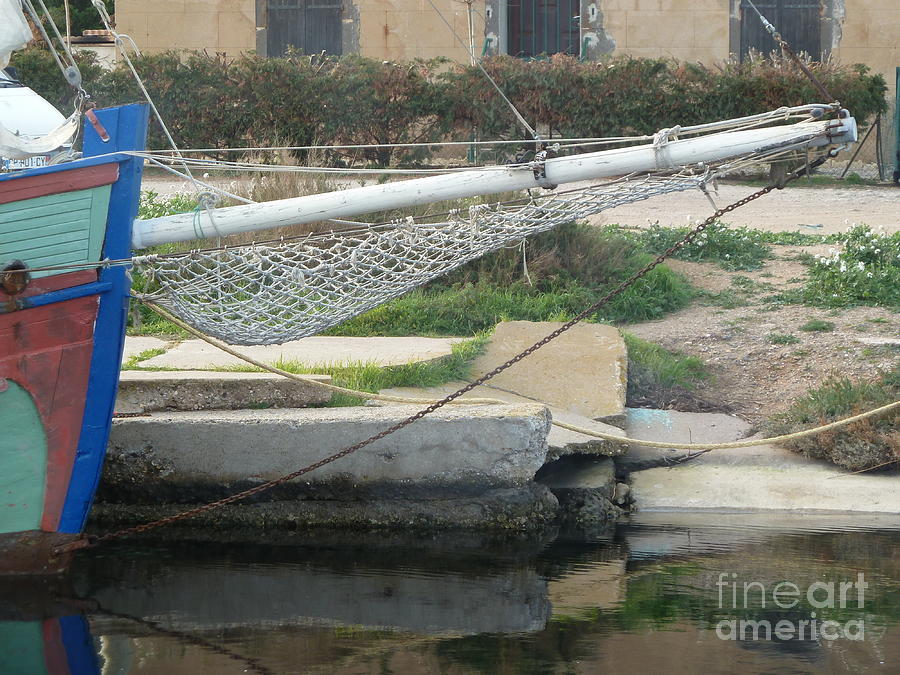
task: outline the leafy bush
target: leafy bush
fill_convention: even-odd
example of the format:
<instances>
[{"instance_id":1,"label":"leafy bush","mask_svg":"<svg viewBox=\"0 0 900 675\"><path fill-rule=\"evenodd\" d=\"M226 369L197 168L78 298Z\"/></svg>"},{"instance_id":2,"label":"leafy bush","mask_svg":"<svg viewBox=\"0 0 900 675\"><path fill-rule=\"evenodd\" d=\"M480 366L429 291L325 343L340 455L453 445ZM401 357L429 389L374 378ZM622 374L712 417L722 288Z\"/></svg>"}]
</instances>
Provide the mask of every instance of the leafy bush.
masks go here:
<instances>
[{"instance_id":1,"label":"leafy bush","mask_svg":"<svg viewBox=\"0 0 900 675\"><path fill-rule=\"evenodd\" d=\"M874 231L866 225L857 225L841 237L842 248L831 248L828 256L815 256L811 265L807 281L802 291L804 300L811 304L833 307L861 304L900 307L900 233L889 234Z\"/></svg>"},{"instance_id":2,"label":"leafy bush","mask_svg":"<svg viewBox=\"0 0 900 675\"><path fill-rule=\"evenodd\" d=\"M71 31L72 36L80 36L85 29L102 29L103 27L100 17L91 0L69 0L70 9ZM64 0L44 0L52 18L62 32L66 24L65 15L65 5ZM114 0L103 0L108 12L112 15L114 11Z\"/></svg>"},{"instance_id":3,"label":"leafy bush","mask_svg":"<svg viewBox=\"0 0 900 675\"><path fill-rule=\"evenodd\" d=\"M812 389L785 412L773 417L768 430L779 435L814 427L885 405L900 399L900 365L873 380L858 382L842 377L831 377L819 387ZM895 412L873 418L868 418L834 430L788 442L787 447L813 458L828 460L851 471L890 467L900 463L900 416Z\"/></svg>"},{"instance_id":4,"label":"leafy bush","mask_svg":"<svg viewBox=\"0 0 900 675\"><path fill-rule=\"evenodd\" d=\"M35 45L14 53L10 64L18 69L20 80L56 107L68 114L74 101L76 91L65 80L50 51ZM74 54L75 60L81 71L85 90L92 92L96 91L98 82L106 75L94 52L80 51Z\"/></svg>"},{"instance_id":5,"label":"leafy bush","mask_svg":"<svg viewBox=\"0 0 900 675\"><path fill-rule=\"evenodd\" d=\"M663 58L617 57L603 62L582 62L571 56L557 55L545 61L524 61L507 55L488 59L484 66L527 120L561 136L598 136L646 134L678 124L693 124L731 118L819 100L821 96L790 61L777 57L757 57L741 63L729 63L709 67L696 63L683 63ZM458 103L457 118L477 127L482 138L521 137L522 132L506 106L476 67L465 67L448 74L448 78L465 97ZM866 65L848 67L828 62L810 64L811 69L861 122L885 110L886 81L879 75L869 75Z\"/></svg>"},{"instance_id":6,"label":"leafy bush","mask_svg":"<svg viewBox=\"0 0 900 675\"><path fill-rule=\"evenodd\" d=\"M679 259L697 262L716 262L726 270L751 270L759 268L772 254L762 232L744 227L731 227L721 223L714 223L708 227L690 244L680 249L674 256ZM636 235L638 241L651 252L657 254L662 253L679 241L692 229L687 227L679 228L663 227L656 224Z\"/></svg>"},{"instance_id":7,"label":"leafy bush","mask_svg":"<svg viewBox=\"0 0 900 675\"><path fill-rule=\"evenodd\" d=\"M522 138L522 133L510 111L476 67L451 64L444 59L398 63L377 61L356 56L336 57L292 54L280 59L247 55L231 60L202 52L172 52L137 56L134 63L180 146L208 148L290 145L430 142L471 137L474 129L481 138ZM760 59L710 68L666 59L615 58L604 63L584 62L562 54L549 60L527 62L507 56L485 60L485 66L526 119L554 135L599 136L650 134L663 127L741 116L819 99L802 74L782 60ZM811 66L861 123L886 109L884 79L861 66L847 67L830 63ZM86 90L103 106L139 101L140 93L124 63L106 73L89 54L80 54ZM25 82L56 105L72 100L72 95L47 50L35 46L14 54L13 64L19 67ZM360 159L380 165L429 161L434 149L371 149L341 152L342 159ZM159 128L151 128L151 147L165 147Z\"/></svg>"}]
</instances>

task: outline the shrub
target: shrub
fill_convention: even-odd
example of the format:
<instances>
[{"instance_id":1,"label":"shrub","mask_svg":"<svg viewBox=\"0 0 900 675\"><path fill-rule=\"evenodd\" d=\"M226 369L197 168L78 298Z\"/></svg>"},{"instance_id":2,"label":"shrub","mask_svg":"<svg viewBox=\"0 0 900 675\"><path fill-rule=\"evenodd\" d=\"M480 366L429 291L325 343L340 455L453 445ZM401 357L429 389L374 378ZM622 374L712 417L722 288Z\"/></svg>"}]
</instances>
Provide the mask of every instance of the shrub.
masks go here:
<instances>
[{"instance_id":1,"label":"shrub","mask_svg":"<svg viewBox=\"0 0 900 675\"><path fill-rule=\"evenodd\" d=\"M480 138L522 138L522 131L504 102L476 67L449 64L445 59L399 63L377 61L356 56L337 57L291 54L282 59L247 55L231 60L202 52L170 52L134 57L134 63L180 146L213 148L286 145L430 142L452 138L470 138L475 130ZM507 56L485 60L485 66L528 121L555 136L611 136L653 133L660 128L747 115L819 99L802 74L784 60L760 59L714 67L657 59L622 57L596 64L560 55L548 60L527 62ZM886 109L884 78L869 74L864 66L844 67L831 63L811 66L861 123ZM73 96L46 49L35 46L15 54L12 63L20 68L24 81L54 104L66 106ZM141 94L124 63L109 72L101 70L92 56L80 54L86 90L103 106L141 100ZM340 153L343 159L358 158L381 165L429 161L433 149L427 147L412 149L372 149ZM151 147L164 147L164 139L156 125L151 128Z\"/></svg>"},{"instance_id":2,"label":"shrub","mask_svg":"<svg viewBox=\"0 0 900 675\"><path fill-rule=\"evenodd\" d=\"M804 301L814 305L837 307L860 304L900 307L900 232L890 235L872 230L866 225L857 225L841 237L842 247L831 249L828 256L816 256L811 265L807 281L802 292Z\"/></svg>"},{"instance_id":3,"label":"shrub","mask_svg":"<svg viewBox=\"0 0 900 675\"><path fill-rule=\"evenodd\" d=\"M572 56L556 55L545 61L528 61L502 55L485 61L484 66L527 120L549 130L552 136L597 136L650 134L661 128L737 117L817 100L822 97L790 61L779 57L757 57L741 63L729 63L709 67L696 63L682 63L663 58L618 57L602 62L581 62ZM520 138L523 133L510 111L476 67L461 67L447 76L464 98L458 101L457 119L477 128L482 137ZM862 122L886 110L884 77L868 74L867 66L842 66L833 62L809 64L813 71Z\"/></svg>"},{"instance_id":4,"label":"shrub","mask_svg":"<svg viewBox=\"0 0 900 675\"><path fill-rule=\"evenodd\" d=\"M900 365L870 381L854 382L847 378L834 376L796 401L787 411L772 418L769 424L769 432L779 435L815 427L878 407L900 399ZM868 418L834 430L788 442L786 446L809 457L828 460L851 471L892 467L900 461L900 416L895 412L877 417Z\"/></svg>"}]
</instances>

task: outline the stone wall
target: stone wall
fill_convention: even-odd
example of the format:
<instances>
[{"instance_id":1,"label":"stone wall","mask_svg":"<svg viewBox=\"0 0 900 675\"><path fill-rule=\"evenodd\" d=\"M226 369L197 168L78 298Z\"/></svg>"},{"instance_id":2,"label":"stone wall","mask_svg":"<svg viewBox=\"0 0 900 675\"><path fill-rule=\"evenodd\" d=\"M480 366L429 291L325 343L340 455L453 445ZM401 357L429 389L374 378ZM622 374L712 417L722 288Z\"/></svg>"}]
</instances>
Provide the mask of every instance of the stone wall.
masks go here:
<instances>
[{"instance_id":1,"label":"stone wall","mask_svg":"<svg viewBox=\"0 0 900 675\"><path fill-rule=\"evenodd\" d=\"M594 59L611 53L642 57L670 56L681 60L709 63L723 60L739 49L740 0L581 0L581 44L584 57ZM116 18L119 30L132 35L141 49L152 52L170 49L198 49L235 54L252 50L265 54L266 0L116 0ZM459 39L454 36L428 0L346 0L343 12L343 51L377 59L403 60L443 56L461 62L468 61L468 4L461 2L437 4ZM864 63L887 78L893 99L895 66L900 65L900 6L896 0L825 0L822 24L823 44L843 63ZM475 53L505 51L505 0L474 0L472 5Z\"/></svg>"},{"instance_id":2,"label":"stone wall","mask_svg":"<svg viewBox=\"0 0 900 675\"><path fill-rule=\"evenodd\" d=\"M205 50L236 55L242 52L256 49L256 0L116 0L115 15L117 30L132 36L142 51L157 52L171 49L182 50Z\"/></svg>"}]
</instances>

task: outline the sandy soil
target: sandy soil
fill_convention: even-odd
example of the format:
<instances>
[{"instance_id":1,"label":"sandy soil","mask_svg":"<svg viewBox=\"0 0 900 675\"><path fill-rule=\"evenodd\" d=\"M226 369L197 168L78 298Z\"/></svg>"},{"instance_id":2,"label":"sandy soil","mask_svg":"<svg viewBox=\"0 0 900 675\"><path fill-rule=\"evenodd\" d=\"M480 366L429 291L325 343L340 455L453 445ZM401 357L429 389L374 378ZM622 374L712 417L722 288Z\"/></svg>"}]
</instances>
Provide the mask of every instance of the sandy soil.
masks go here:
<instances>
[{"instance_id":1,"label":"sandy soil","mask_svg":"<svg viewBox=\"0 0 900 675\"><path fill-rule=\"evenodd\" d=\"M870 377L900 361L900 314L881 308L856 308L831 310L792 305L780 306L765 300L775 292L800 285L807 269L796 260L799 253L826 253L830 246L774 246L774 258L754 272L727 272L717 265L670 261L669 266L686 275L693 284L720 297L699 299L686 309L660 320L627 327L634 334L672 349L700 357L709 365L713 377L696 392L704 399L755 423L790 405L793 400L833 374L857 378ZM842 232L859 222L891 232L900 231L900 187L815 187L791 186L774 192L727 215L726 223L763 230L824 234ZM694 191L656 197L619 208L595 218L595 222L642 228L655 221L663 225L681 226L707 217L714 209L704 194ZM714 201L720 207L747 196L759 188L728 184L720 186ZM813 318L833 322L833 331L809 332L798 329ZM783 345L771 343L772 334L792 334L799 342Z\"/></svg>"},{"instance_id":2,"label":"sandy soil","mask_svg":"<svg viewBox=\"0 0 900 675\"><path fill-rule=\"evenodd\" d=\"M862 223L874 227L883 226L888 232L900 231L900 187L808 187L793 185L771 193L732 212L724 220L729 224L773 231L796 231L813 234L829 234L843 231L853 224ZM708 199L697 190L660 196L614 209L594 218L595 223L615 223L625 226L645 226L654 222L667 226L685 226L693 220L701 220L709 216L714 210ZM743 185L721 184L717 193L711 195L719 208L754 193L759 188Z\"/></svg>"},{"instance_id":3,"label":"sandy soil","mask_svg":"<svg viewBox=\"0 0 900 675\"><path fill-rule=\"evenodd\" d=\"M799 251L816 252L816 247L775 247L776 257L759 270L751 272L728 272L713 264L670 261L670 266L685 275L697 286L719 296L701 298L685 309L661 320L628 326L630 332L670 349L699 357L708 364L712 377L697 392L700 397L754 423L789 406L792 401L831 375L841 375L854 379L870 377L900 361L900 314L882 308L860 307L837 310L820 309L797 305L778 305L765 300L776 291L796 286L805 274L805 267L795 260ZM799 328L814 318L835 324L833 330L821 332L804 331ZM790 344L773 344L772 335L793 335L798 341Z\"/></svg>"}]
</instances>

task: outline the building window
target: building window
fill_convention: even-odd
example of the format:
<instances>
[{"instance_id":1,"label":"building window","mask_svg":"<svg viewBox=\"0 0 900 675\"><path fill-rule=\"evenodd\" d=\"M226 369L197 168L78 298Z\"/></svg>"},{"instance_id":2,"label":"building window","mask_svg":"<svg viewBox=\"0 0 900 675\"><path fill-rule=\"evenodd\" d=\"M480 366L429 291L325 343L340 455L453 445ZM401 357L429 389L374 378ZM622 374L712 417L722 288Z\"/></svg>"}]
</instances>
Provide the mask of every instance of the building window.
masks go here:
<instances>
[{"instance_id":1,"label":"building window","mask_svg":"<svg viewBox=\"0 0 900 675\"><path fill-rule=\"evenodd\" d=\"M282 56L290 49L295 49L307 54L325 52L329 54L340 55L342 51L342 0L267 0L267 17L266 52L268 56Z\"/></svg>"},{"instance_id":2,"label":"building window","mask_svg":"<svg viewBox=\"0 0 900 675\"><path fill-rule=\"evenodd\" d=\"M508 54L521 57L532 57L562 53L579 55L579 34L580 0L508 0L506 11L506 41Z\"/></svg>"},{"instance_id":3,"label":"building window","mask_svg":"<svg viewBox=\"0 0 900 675\"><path fill-rule=\"evenodd\" d=\"M753 0L753 3L776 29L797 54L803 52L820 61L827 52L822 46L822 18L825 11L824 0ZM740 49L741 61L745 60L751 50L766 54L773 51L780 52L780 48L764 27L757 14L746 0L741 0L741 42Z\"/></svg>"}]
</instances>

